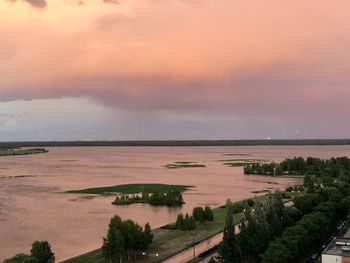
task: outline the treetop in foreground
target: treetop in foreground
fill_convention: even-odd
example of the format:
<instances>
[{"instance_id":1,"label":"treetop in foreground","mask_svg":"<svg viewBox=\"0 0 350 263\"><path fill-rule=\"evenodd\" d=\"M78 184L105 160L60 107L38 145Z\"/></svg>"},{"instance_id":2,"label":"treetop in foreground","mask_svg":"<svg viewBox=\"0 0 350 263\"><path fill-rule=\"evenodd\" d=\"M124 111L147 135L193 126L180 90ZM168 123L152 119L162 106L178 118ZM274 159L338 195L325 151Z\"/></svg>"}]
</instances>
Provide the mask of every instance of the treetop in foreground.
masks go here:
<instances>
[{"instance_id":1,"label":"treetop in foreground","mask_svg":"<svg viewBox=\"0 0 350 263\"><path fill-rule=\"evenodd\" d=\"M29 255L21 253L16 255L13 257L9 259L4 260L4 263L54 263L55 261L55 256L51 249L51 246L48 241L35 241L32 245L31 254Z\"/></svg>"}]
</instances>

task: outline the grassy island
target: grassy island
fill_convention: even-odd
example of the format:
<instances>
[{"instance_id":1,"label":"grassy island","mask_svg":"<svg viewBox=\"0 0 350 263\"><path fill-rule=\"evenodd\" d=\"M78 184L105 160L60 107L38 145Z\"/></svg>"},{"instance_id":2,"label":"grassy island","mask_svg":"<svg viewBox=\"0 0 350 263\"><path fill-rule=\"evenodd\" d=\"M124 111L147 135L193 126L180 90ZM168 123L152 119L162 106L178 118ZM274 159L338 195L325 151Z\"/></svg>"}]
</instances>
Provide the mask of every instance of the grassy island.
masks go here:
<instances>
[{"instance_id":1,"label":"grassy island","mask_svg":"<svg viewBox=\"0 0 350 263\"><path fill-rule=\"evenodd\" d=\"M228 166L233 167L243 167L248 163L240 162L227 162L225 163L222 164Z\"/></svg>"},{"instance_id":2,"label":"grassy island","mask_svg":"<svg viewBox=\"0 0 350 263\"><path fill-rule=\"evenodd\" d=\"M243 167L250 164L255 163L260 163L267 162L266 160L254 159L228 159L224 160L220 160L218 161L223 163L223 165L224 165L232 167Z\"/></svg>"},{"instance_id":3,"label":"grassy island","mask_svg":"<svg viewBox=\"0 0 350 263\"><path fill-rule=\"evenodd\" d=\"M170 190L169 191L164 193L162 192L156 192L152 193L144 192L143 191L141 195L136 194L130 195L121 194L123 195L117 195L116 199L111 203L114 205L127 205L137 203L147 203L153 205L179 206L183 205L185 203L183 199L183 197L180 191Z\"/></svg>"},{"instance_id":4,"label":"grassy island","mask_svg":"<svg viewBox=\"0 0 350 263\"><path fill-rule=\"evenodd\" d=\"M8 156L25 155L36 154L47 153L48 151L47 149L41 148L33 148L29 149L0 149L0 156Z\"/></svg>"},{"instance_id":5,"label":"grassy island","mask_svg":"<svg viewBox=\"0 0 350 263\"><path fill-rule=\"evenodd\" d=\"M194 187L187 185L178 185L158 184L123 184L119 185L104 187L90 188L78 190L70 190L65 193L88 194L106 195L117 194L128 194L149 193L162 192L164 193L170 191L174 191L183 192Z\"/></svg>"},{"instance_id":6,"label":"grassy island","mask_svg":"<svg viewBox=\"0 0 350 263\"><path fill-rule=\"evenodd\" d=\"M167 164L164 166L169 169L188 168L201 168L206 167L206 165L195 162L173 162L175 163Z\"/></svg>"}]
</instances>

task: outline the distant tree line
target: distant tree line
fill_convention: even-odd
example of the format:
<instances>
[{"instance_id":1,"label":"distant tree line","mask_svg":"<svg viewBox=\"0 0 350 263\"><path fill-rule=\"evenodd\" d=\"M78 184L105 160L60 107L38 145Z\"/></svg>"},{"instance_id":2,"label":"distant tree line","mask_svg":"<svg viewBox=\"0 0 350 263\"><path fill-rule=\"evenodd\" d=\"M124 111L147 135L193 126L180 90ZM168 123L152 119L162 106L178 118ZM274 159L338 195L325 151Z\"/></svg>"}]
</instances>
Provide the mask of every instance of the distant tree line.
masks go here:
<instances>
[{"instance_id":1,"label":"distant tree line","mask_svg":"<svg viewBox=\"0 0 350 263\"><path fill-rule=\"evenodd\" d=\"M36 147L60 147L99 146L244 146L277 145L286 145L284 146L293 145L350 145L350 139L318 139L310 140L307 139L303 140L172 140L154 141L150 140L144 141L60 141L45 141L15 142L0 142L0 148Z\"/></svg>"},{"instance_id":2,"label":"distant tree line","mask_svg":"<svg viewBox=\"0 0 350 263\"><path fill-rule=\"evenodd\" d=\"M54 263L55 261L55 256L51 249L51 248L50 244L46 241L35 241L32 245L31 251L30 255L22 253L18 254L11 258L7 259L4 260L3 263Z\"/></svg>"},{"instance_id":3,"label":"distant tree line","mask_svg":"<svg viewBox=\"0 0 350 263\"><path fill-rule=\"evenodd\" d=\"M268 163L258 162L245 164L244 169L244 173L246 174L269 175L273 176L290 175L314 175L318 177L322 177L324 176L332 178L343 176L346 176L349 181L350 167L350 159L347 157L340 157L328 159L324 159L309 157L305 159L301 157L296 157L294 158L289 158L279 163L272 162Z\"/></svg>"},{"instance_id":4,"label":"distant tree line","mask_svg":"<svg viewBox=\"0 0 350 263\"><path fill-rule=\"evenodd\" d=\"M156 192L152 193L142 192L141 196L137 194L129 195L118 195L114 201L113 200L112 204L117 205L126 205L134 203L148 203L154 205L180 206L185 203L181 192L173 190L168 190L170 191L164 193L162 192Z\"/></svg>"},{"instance_id":5,"label":"distant tree line","mask_svg":"<svg viewBox=\"0 0 350 263\"><path fill-rule=\"evenodd\" d=\"M143 229L140 225L131 220L126 220L124 221L117 215L111 218L107 235L103 240L103 244L102 249L105 258L113 262L120 263L125 259L129 260L134 257L139 253L141 253L148 249L153 240L153 236L150 225L147 223Z\"/></svg>"},{"instance_id":6,"label":"distant tree line","mask_svg":"<svg viewBox=\"0 0 350 263\"><path fill-rule=\"evenodd\" d=\"M214 220L214 215L212 210L210 207L206 206L205 208L201 207L197 207L193 208L192 215L187 214L186 212L185 217L182 213L178 215L176 222L176 228L180 230L192 230L196 228L196 222L200 223L198 224L204 223L208 221L210 221L210 222Z\"/></svg>"}]
</instances>

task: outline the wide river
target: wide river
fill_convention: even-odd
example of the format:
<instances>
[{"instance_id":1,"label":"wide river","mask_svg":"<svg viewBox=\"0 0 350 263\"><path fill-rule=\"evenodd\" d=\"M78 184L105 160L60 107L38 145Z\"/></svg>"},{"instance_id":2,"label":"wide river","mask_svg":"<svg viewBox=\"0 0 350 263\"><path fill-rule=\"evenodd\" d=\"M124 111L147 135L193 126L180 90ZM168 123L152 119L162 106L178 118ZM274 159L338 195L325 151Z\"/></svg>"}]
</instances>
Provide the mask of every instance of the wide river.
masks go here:
<instances>
[{"instance_id":1,"label":"wide river","mask_svg":"<svg viewBox=\"0 0 350 263\"><path fill-rule=\"evenodd\" d=\"M282 189L291 184L298 184L300 179L275 178L243 175L242 168L224 166L220 160L231 159L261 159L278 161L287 157L306 156L330 157L335 156L350 156L350 146L295 146L291 147L94 147L48 148L50 153L35 155L0 157L0 261L20 252L29 253L31 243L35 240L48 240L52 246L58 261L101 247L102 238L106 233L110 218L116 214L124 218L130 218L143 225L148 221L155 228L175 220L178 213L191 211L195 205L209 205L213 207L223 204L227 198L237 200L254 196L253 191L278 188ZM161 183L194 185L193 189L183 194L186 204L181 208L156 207L145 204L136 204L128 206L111 206L112 196L107 197L85 198L81 195L67 194L61 193L67 190L101 186L108 186L128 183ZM206 164L206 168L167 169L163 165L177 161L191 161Z\"/></svg>"}]
</instances>

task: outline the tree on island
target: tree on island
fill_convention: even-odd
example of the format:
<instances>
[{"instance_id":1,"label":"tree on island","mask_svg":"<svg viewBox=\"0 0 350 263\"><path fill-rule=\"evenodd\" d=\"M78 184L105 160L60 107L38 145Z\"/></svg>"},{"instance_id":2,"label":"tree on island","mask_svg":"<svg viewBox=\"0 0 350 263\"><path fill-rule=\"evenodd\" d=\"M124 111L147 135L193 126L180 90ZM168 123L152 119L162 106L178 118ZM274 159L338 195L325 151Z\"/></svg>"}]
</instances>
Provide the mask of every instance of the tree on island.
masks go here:
<instances>
[{"instance_id":1,"label":"tree on island","mask_svg":"<svg viewBox=\"0 0 350 263\"><path fill-rule=\"evenodd\" d=\"M149 193L143 192L141 196L137 195L138 194L128 195L124 194L120 195L117 195L115 200L111 203L114 205L127 205L135 203L148 203L152 205L161 205L176 206L180 206L184 204L184 200L181 191L170 190L167 192L157 192Z\"/></svg>"}]
</instances>

